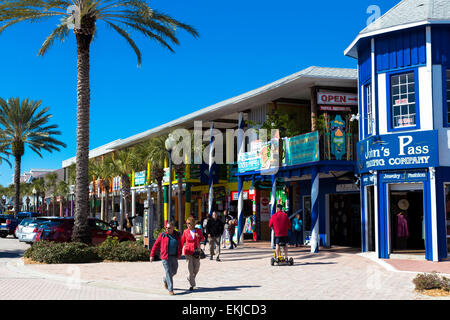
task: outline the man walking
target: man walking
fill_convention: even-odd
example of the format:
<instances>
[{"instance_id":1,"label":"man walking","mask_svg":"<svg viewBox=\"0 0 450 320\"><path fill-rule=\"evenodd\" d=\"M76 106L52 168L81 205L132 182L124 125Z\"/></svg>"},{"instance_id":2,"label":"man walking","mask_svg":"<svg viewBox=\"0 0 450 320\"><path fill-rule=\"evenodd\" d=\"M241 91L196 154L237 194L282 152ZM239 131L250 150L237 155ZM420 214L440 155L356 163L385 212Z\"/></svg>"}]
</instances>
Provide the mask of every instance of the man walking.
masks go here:
<instances>
[{"instance_id":1,"label":"man walking","mask_svg":"<svg viewBox=\"0 0 450 320\"><path fill-rule=\"evenodd\" d=\"M216 244L217 251L218 251L216 259L216 261L220 261L220 239L224 231L224 224L215 211L214 211L212 215L212 219L209 220L207 224L207 231L209 239L210 247L210 260L213 260L214 252L214 247Z\"/></svg>"},{"instance_id":2,"label":"man walking","mask_svg":"<svg viewBox=\"0 0 450 320\"><path fill-rule=\"evenodd\" d=\"M276 255L277 259L280 254L280 246L284 246L284 250L285 260L288 256L288 232L291 227L291 223L289 218L287 214L282 211L282 205L278 204L277 207L277 211L270 219L269 224L269 228L273 228L275 233Z\"/></svg>"},{"instance_id":3,"label":"man walking","mask_svg":"<svg viewBox=\"0 0 450 320\"><path fill-rule=\"evenodd\" d=\"M173 276L177 273L178 265L178 260L181 256L182 250L181 238L180 233L174 230L174 223L170 221L166 223L166 231L160 234L158 238L152 248L150 256L150 262L153 262L154 256L158 249L160 249L160 256L165 272L165 276L163 279L164 287L168 290L170 295L174 295L173 286Z\"/></svg>"}]
</instances>

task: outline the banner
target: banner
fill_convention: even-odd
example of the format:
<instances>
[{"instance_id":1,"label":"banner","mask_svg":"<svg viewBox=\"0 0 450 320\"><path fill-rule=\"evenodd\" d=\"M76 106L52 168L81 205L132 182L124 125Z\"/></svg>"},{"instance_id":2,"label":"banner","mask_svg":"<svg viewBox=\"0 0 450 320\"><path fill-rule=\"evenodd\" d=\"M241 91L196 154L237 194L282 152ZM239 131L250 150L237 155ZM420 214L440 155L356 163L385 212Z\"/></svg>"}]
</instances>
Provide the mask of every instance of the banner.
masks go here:
<instances>
[{"instance_id":1,"label":"banner","mask_svg":"<svg viewBox=\"0 0 450 320\"><path fill-rule=\"evenodd\" d=\"M142 171L138 172L135 172L134 183L135 187L136 186L146 185L145 184L146 171Z\"/></svg>"},{"instance_id":2,"label":"banner","mask_svg":"<svg viewBox=\"0 0 450 320\"><path fill-rule=\"evenodd\" d=\"M286 139L285 142L285 164L289 166L312 162L319 161L319 135L318 130L314 132L310 133Z\"/></svg>"}]
</instances>

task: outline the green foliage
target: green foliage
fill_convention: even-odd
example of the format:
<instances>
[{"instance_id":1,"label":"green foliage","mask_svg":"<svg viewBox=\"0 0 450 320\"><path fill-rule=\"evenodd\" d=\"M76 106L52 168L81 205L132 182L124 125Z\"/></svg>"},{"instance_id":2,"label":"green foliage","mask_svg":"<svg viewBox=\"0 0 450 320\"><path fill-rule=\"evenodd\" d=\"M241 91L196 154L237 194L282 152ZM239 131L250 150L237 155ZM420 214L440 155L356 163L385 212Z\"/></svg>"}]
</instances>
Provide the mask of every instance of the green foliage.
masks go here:
<instances>
[{"instance_id":1,"label":"green foliage","mask_svg":"<svg viewBox=\"0 0 450 320\"><path fill-rule=\"evenodd\" d=\"M97 247L97 253L99 257L103 260L114 261L148 261L150 254L149 250L144 247L142 243L131 241L118 242L117 237L108 237L102 244Z\"/></svg>"},{"instance_id":2,"label":"green foliage","mask_svg":"<svg viewBox=\"0 0 450 320\"><path fill-rule=\"evenodd\" d=\"M154 229L153 234L153 238L156 239L158 238L159 234L163 233L164 231L165 233L165 229L164 227L160 229Z\"/></svg>"},{"instance_id":3,"label":"green foliage","mask_svg":"<svg viewBox=\"0 0 450 320\"><path fill-rule=\"evenodd\" d=\"M448 291L450 292L450 279L443 277L442 278L435 272L434 272L430 274L423 273L425 274L418 274L413 280L414 285L415 283L416 290L422 291L423 290L439 289L443 290Z\"/></svg>"},{"instance_id":4,"label":"green foliage","mask_svg":"<svg viewBox=\"0 0 450 320\"><path fill-rule=\"evenodd\" d=\"M38 241L25 251L24 257L29 258L34 261L44 263L51 264L74 263L86 263L100 260L94 247L82 243L76 242L61 243L46 241Z\"/></svg>"},{"instance_id":5,"label":"green foliage","mask_svg":"<svg viewBox=\"0 0 450 320\"><path fill-rule=\"evenodd\" d=\"M281 137L292 137L309 132L309 128L301 128L299 127L295 116L279 110L274 110L267 114L266 121L262 125L258 125L250 120L249 124L255 128L271 130L272 129L278 129ZM270 137L267 138L270 139Z\"/></svg>"}]
</instances>

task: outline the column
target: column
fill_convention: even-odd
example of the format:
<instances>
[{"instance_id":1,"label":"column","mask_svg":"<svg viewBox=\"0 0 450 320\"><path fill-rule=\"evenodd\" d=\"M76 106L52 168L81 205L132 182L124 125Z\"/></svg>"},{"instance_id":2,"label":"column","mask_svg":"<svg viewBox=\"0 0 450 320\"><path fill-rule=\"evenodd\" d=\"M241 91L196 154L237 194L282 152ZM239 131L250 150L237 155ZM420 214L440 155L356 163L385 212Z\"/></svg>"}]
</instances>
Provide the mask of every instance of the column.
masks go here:
<instances>
[{"instance_id":1,"label":"column","mask_svg":"<svg viewBox=\"0 0 450 320\"><path fill-rule=\"evenodd\" d=\"M120 207L120 212L119 225L119 229L122 230L123 230L123 218L124 220L123 211L123 192L121 188L120 193L119 199Z\"/></svg>"},{"instance_id":2,"label":"column","mask_svg":"<svg viewBox=\"0 0 450 320\"><path fill-rule=\"evenodd\" d=\"M191 216L191 184L189 183L185 183L185 220Z\"/></svg>"},{"instance_id":3,"label":"column","mask_svg":"<svg viewBox=\"0 0 450 320\"><path fill-rule=\"evenodd\" d=\"M132 189L131 192L132 197L131 202L132 202L131 207L131 217L135 217L136 215L136 190L134 189ZM132 233L135 233L136 231L135 226L136 228L136 221L134 218L133 222Z\"/></svg>"},{"instance_id":4,"label":"column","mask_svg":"<svg viewBox=\"0 0 450 320\"><path fill-rule=\"evenodd\" d=\"M312 228L311 235L311 253L318 253L320 241L319 236L319 173L317 167L312 167L312 175L311 180L312 184L311 195L311 230Z\"/></svg>"},{"instance_id":5,"label":"column","mask_svg":"<svg viewBox=\"0 0 450 320\"><path fill-rule=\"evenodd\" d=\"M243 201L243 177L239 176L238 177L238 235L237 240L238 244L243 243L243 230L244 226Z\"/></svg>"},{"instance_id":6,"label":"column","mask_svg":"<svg viewBox=\"0 0 450 320\"><path fill-rule=\"evenodd\" d=\"M169 196L168 191L168 186L163 186L164 202L164 226L165 226L167 222L169 217L168 204L168 198Z\"/></svg>"},{"instance_id":7,"label":"column","mask_svg":"<svg viewBox=\"0 0 450 320\"><path fill-rule=\"evenodd\" d=\"M209 216L212 216L213 210L214 199L213 184L213 165L214 161L213 156L214 146L213 127L213 123L211 123L210 130L210 139L209 160L209 189L208 206L208 210Z\"/></svg>"},{"instance_id":8,"label":"column","mask_svg":"<svg viewBox=\"0 0 450 320\"><path fill-rule=\"evenodd\" d=\"M276 198L276 175L272 175L272 184L271 199L270 203L271 207L271 218L276 212L276 207L277 203ZM272 227L271 232L271 245L274 250L275 248L274 238L275 236L274 231Z\"/></svg>"}]
</instances>

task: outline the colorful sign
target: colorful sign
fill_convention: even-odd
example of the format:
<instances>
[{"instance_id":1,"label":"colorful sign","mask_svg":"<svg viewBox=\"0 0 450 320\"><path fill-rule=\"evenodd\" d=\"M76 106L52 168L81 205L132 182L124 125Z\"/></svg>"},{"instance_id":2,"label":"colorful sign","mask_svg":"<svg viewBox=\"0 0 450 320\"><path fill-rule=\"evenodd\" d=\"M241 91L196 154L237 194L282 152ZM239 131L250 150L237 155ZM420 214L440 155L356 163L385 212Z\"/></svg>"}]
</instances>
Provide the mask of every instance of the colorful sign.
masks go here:
<instances>
[{"instance_id":1,"label":"colorful sign","mask_svg":"<svg viewBox=\"0 0 450 320\"><path fill-rule=\"evenodd\" d=\"M343 112L351 112L352 110L352 108L351 107L337 106L320 106L320 110L323 111Z\"/></svg>"},{"instance_id":2,"label":"colorful sign","mask_svg":"<svg viewBox=\"0 0 450 320\"><path fill-rule=\"evenodd\" d=\"M337 115L334 120L330 122L331 134L331 154L335 155L336 160L341 160L343 156L346 152L345 147L346 136L345 134L346 130L346 126L340 115Z\"/></svg>"},{"instance_id":3,"label":"colorful sign","mask_svg":"<svg viewBox=\"0 0 450 320\"><path fill-rule=\"evenodd\" d=\"M350 93L328 92L318 92L317 97L317 104L322 105L358 105L358 95L356 94Z\"/></svg>"},{"instance_id":4,"label":"colorful sign","mask_svg":"<svg viewBox=\"0 0 450 320\"><path fill-rule=\"evenodd\" d=\"M260 152L258 151L249 151L251 152L239 153L238 160L238 172L240 173L244 172L260 170L261 168L261 161Z\"/></svg>"},{"instance_id":5,"label":"colorful sign","mask_svg":"<svg viewBox=\"0 0 450 320\"><path fill-rule=\"evenodd\" d=\"M285 165L289 166L312 162L319 161L319 135L318 131L286 139L285 140Z\"/></svg>"},{"instance_id":6,"label":"colorful sign","mask_svg":"<svg viewBox=\"0 0 450 320\"><path fill-rule=\"evenodd\" d=\"M435 167L439 166L438 143L438 134L437 130L428 131L412 132L405 133L374 136L357 143L358 165L358 169L360 173L365 173L374 170L409 169Z\"/></svg>"},{"instance_id":7,"label":"colorful sign","mask_svg":"<svg viewBox=\"0 0 450 320\"><path fill-rule=\"evenodd\" d=\"M145 185L145 183L146 171L142 171L138 172L135 172L134 177L134 185L136 186Z\"/></svg>"}]
</instances>

